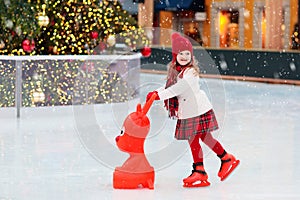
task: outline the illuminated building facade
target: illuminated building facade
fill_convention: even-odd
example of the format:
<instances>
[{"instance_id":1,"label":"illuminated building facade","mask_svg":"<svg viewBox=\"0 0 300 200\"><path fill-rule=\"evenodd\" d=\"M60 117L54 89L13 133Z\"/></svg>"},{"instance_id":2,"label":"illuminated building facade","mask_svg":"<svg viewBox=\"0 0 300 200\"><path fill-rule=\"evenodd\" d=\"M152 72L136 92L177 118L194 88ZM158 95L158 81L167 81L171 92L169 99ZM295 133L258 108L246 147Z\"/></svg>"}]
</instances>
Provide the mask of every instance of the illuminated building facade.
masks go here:
<instances>
[{"instance_id":1,"label":"illuminated building facade","mask_svg":"<svg viewBox=\"0 0 300 200\"><path fill-rule=\"evenodd\" d=\"M298 0L189 0L185 1L175 0L155 0L153 7L146 7L146 9L153 9L153 26L161 28L160 35L155 35L153 44L170 46L170 37L169 33L164 31L166 29L171 29L188 35L194 38L197 34L195 32L199 32L201 36L201 42L205 47L220 48L242 48L265 49L290 49L291 45L291 37L293 33L295 25L298 21ZM145 4L151 0L144 0Z\"/></svg>"}]
</instances>

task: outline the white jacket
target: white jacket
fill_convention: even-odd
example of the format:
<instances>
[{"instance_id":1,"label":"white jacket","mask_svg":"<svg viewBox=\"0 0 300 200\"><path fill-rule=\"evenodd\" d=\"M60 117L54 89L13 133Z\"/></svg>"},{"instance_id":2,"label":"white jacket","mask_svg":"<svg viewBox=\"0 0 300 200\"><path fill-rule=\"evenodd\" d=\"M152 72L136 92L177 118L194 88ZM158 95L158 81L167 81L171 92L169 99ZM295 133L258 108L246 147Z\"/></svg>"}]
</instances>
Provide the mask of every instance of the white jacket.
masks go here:
<instances>
[{"instance_id":1,"label":"white jacket","mask_svg":"<svg viewBox=\"0 0 300 200\"><path fill-rule=\"evenodd\" d=\"M211 109L212 109L212 105L204 91L200 89L199 78L194 69L193 68L189 68L183 71L183 77L179 79L179 74L177 77L177 81L178 82L166 89L164 88L160 88L157 90L160 100L164 100L177 96L179 102L178 113L178 119L185 119L198 116L205 113Z\"/></svg>"}]
</instances>

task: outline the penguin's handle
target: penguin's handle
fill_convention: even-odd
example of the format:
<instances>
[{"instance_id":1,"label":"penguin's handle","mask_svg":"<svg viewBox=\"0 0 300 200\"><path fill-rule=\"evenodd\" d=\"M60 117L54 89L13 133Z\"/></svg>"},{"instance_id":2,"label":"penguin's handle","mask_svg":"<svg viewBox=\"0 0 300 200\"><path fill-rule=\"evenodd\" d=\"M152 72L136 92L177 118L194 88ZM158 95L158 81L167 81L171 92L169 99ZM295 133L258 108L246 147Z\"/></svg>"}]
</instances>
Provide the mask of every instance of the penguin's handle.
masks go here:
<instances>
[{"instance_id":1,"label":"penguin's handle","mask_svg":"<svg viewBox=\"0 0 300 200\"><path fill-rule=\"evenodd\" d=\"M143 114L146 115L152 104L155 99L156 99L157 95L156 93L153 93L150 99L147 101L146 102L142 110L143 110Z\"/></svg>"}]
</instances>

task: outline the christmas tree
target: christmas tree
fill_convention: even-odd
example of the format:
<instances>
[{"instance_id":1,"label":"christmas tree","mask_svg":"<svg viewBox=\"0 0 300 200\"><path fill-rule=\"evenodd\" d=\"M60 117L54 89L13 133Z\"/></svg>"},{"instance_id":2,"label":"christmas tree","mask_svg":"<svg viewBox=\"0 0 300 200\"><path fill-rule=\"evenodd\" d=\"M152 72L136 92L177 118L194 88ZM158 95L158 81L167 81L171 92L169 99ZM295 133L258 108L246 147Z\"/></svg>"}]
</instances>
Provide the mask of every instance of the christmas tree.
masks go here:
<instances>
[{"instance_id":1,"label":"christmas tree","mask_svg":"<svg viewBox=\"0 0 300 200\"><path fill-rule=\"evenodd\" d=\"M80 54L95 54L94 50L102 51L108 48L112 50L116 42L126 43L132 51L149 43L148 42L143 30L137 26L137 22L127 11L123 10L121 4L116 0L103 0L99 2L99 0L70 0L66 1L54 0L0 0L0 54L28 55L69 54L67 55Z\"/></svg>"}]
</instances>

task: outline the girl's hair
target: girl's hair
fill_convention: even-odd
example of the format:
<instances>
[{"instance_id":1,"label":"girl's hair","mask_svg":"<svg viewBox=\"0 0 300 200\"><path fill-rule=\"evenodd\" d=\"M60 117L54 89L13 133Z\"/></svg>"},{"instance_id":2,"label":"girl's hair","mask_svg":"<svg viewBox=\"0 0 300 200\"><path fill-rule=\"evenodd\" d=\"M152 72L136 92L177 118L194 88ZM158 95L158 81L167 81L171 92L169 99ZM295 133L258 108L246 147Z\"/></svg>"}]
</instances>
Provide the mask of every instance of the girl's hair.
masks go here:
<instances>
[{"instance_id":1,"label":"girl's hair","mask_svg":"<svg viewBox=\"0 0 300 200\"><path fill-rule=\"evenodd\" d=\"M177 72L176 67L176 62L171 62L167 65L168 73L167 78L169 78L169 77L174 75L175 72ZM195 70L195 74L196 76L200 76L200 70L198 65L198 61L194 58L193 57L192 62L188 67L190 67L194 69Z\"/></svg>"}]
</instances>

